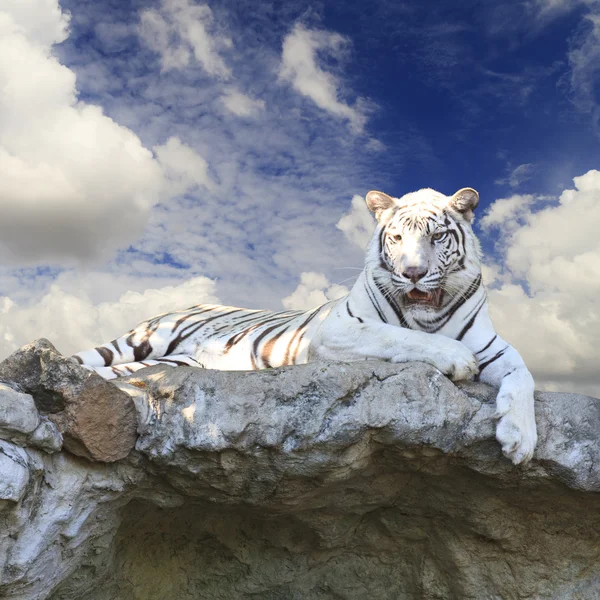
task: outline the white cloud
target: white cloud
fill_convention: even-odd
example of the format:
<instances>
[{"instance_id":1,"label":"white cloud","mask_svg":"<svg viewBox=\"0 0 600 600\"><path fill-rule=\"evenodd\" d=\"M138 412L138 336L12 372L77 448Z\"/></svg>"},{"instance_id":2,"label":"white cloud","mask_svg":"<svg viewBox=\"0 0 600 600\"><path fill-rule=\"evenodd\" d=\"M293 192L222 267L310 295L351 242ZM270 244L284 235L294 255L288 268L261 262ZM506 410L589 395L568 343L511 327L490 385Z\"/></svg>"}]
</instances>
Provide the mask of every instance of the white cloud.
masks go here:
<instances>
[{"instance_id":1,"label":"white cloud","mask_svg":"<svg viewBox=\"0 0 600 600\"><path fill-rule=\"evenodd\" d=\"M538 200L537 196L530 194L516 194L509 197L496 200L488 209L480 221L481 227L485 230L489 230L493 228L501 228L504 234L513 232L522 225L523 219L527 217L531 214L531 208Z\"/></svg>"},{"instance_id":2,"label":"white cloud","mask_svg":"<svg viewBox=\"0 0 600 600\"><path fill-rule=\"evenodd\" d=\"M163 70L182 69L188 66L192 55L209 75L225 79L230 78L232 72L218 52L232 46L232 40L215 29L213 15L208 5L202 4L195 4L189 0L162 0L161 10L149 9L143 11L141 15L140 30L141 37L151 49L160 54Z\"/></svg>"},{"instance_id":3,"label":"white cloud","mask_svg":"<svg viewBox=\"0 0 600 600\"><path fill-rule=\"evenodd\" d=\"M518 166L511 170L510 167L507 177L495 181L495 184L500 185L508 184L510 187L514 188L518 187L533 176L535 169L535 165L532 163L526 163Z\"/></svg>"},{"instance_id":4,"label":"white cloud","mask_svg":"<svg viewBox=\"0 0 600 600\"><path fill-rule=\"evenodd\" d=\"M221 100L225 107L232 113L241 117L255 117L266 108L264 100L257 99L253 99L233 88L229 88L221 97Z\"/></svg>"},{"instance_id":5,"label":"white cloud","mask_svg":"<svg viewBox=\"0 0 600 600\"><path fill-rule=\"evenodd\" d=\"M387 146L382 142L374 138L370 138L366 144L365 147L368 151L373 152L382 152L387 149Z\"/></svg>"},{"instance_id":6,"label":"white cloud","mask_svg":"<svg viewBox=\"0 0 600 600\"><path fill-rule=\"evenodd\" d=\"M340 57L344 47L348 44L348 40L339 34L321 30L310 30L298 23L283 41L282 59L279 73L280 79L289 82L296 91L312 100L317 106L335 116L348 120L353 131L360 134L363 130L367 119L366 114L367 102L359 97L353 107L340 99L342 84L338 77L322 69L319 64L318 53L324 53Z\"/></svg>"},{"instance_id":7,"label":"white cloud","mask_svg":"<svg viewBox=\"0 0 600 600\"><path fill-rule=\"evenodd\" d=\"M191 55L191 46L174 37L174 44L188 49L189 68L183 73L172 69L160 72L159 57L148 63L148 50L136 44L137 23L122 17L123 26L115 36L112 26L128 10L104 15L104 5L73 6L73 38L52 52L77 72L77 88L73 71L59 64L48 52L45 56L67 80L68 87L52 72L47 89L36 83L42 114L34 106L17 120L24 141L29 122L40 120L47 138L45 102L76 112L88 106L77 102L78 90L102 104L113 120L103 116L99 121L111 123L114 131L132 135L151 170L145 172L112 146L103 150L102 141L88 135L88 142L97 153L79 203L50 219L41 208L47 204L50 214L57 203L39 202L27 214L27 226L17 223L12 233L27 250L46 243L25 269L0 265L0 294L11 299L3 301L7 312L0 316L1 341L8 334L10 349L45 334L65 352L71 352L117 335L161 308L140 304L139 313L117 317L108 310L98 312L99 304L116 305L127 292L140 293L203 275L218 282L218 295L226 304L277 309L297 285L300 272L318 271L333 281L339 267L360 267L364 257L335 227L345 201L372 170L372 154L363 151L368 138L349 136L347 121L315 108L309 119L297 106L305 101L297 93L272 84L280 60L279 33L273 33L271 46L246 27L235 30L236 46L244 49L244 55L222 53L235 68L236 84L209 77ZM50 244L58 245L67 257L99 257L107 261L90 276L75 279L57 275L60 269L44 267L57 253ZM221 97L231 91L246 92L263 105L251 119L230 117ZM136 204L136 192L123 193L124 184L135 176L154 196L147 207ZM67 192L75 176L69 175L38 186L40 193L55 194L64 179ZM324 301L337 287L328 283L319 289L312 286L313 302ZM74 164L85 153L66 140L64 144ZM61 153L53 147L41 163L53 166ZM156 155L154 159L131 132L115 122L130 126ZM104 210L106 220L87 215L91 209ZM187 301L190 305L204 300L200 291ZM6 126L4 112L0 112L0 134ZM163 6L158 15L171 27ZM174 303L165 301L164 311L174 308ZM113 256L111 248L127 248ZM32 188L20 184L22 195ZM149 204L175 194L169 201ZM58 92L71 91L66 100ZM30 10L32 20L41 11ZM101 28L103 37L92 37ZM100 192L111 194L104 201ZM61 303L69 309L64 315Z\"/></svg>"},{"instance_id":8,"label":"white cloud","mask_svg":"<svg viewBox=\"0 0 600 600\"><path fill-rule=\"evenodd\" d=\"M545 21L549 21L575 9L583 5L591 7L598 4L598 0L530 0L526 3L529 10L534 13L539 20Z\"/></svg>"},{"instance_id":9,"label":"white cloud","mask_svg":"<svg viewBox=\"0 0 600 600\"><path fill-rule=\"evenodd\" d=\"M375 226L375 222L373 217L366 205L365 199L359 195L354 195L352 199L350 211L337 222L336 227L342 231L348 240L364 250L373 234Z\"/></svg>"},{"instance_id":10,"label":"white cloud","mask_svg":"<svg viewBox=\"0 0 600 600\"><path fill-rule=\"evenodd\" d=\"M600 172L594 170L574 179L575 189L566 190L561 194L558 205L547 206L534 213L526 213L516 197L493 204L486 218L488 226L497 225L505 239L505 252L499 266L512 280L503 282L489 292L491 315L499 331L520 350L540 384L563 389L583 389L600 397L600 350L596 341L600 338L600 312L598 301L600 290L600 238L597 233L600 226ZM520 280L527 284L529 294L519 285ZM519 225L515 226L515 215L519 215Z\"/></svg>"},{"instance_id":11,"label":"white cloud","mask_svg":"<svg viewBox=\"0 0 600 600\"><path fill-rule=\"evenodd\" d=\"M193 149L176 137L171 137L162 145L153 148L160 163L163 168L169 190L169 195L176 195L181 194L200 186L210 190L216 186L208 174L208 162Z\"/></svg>"},{"instance_id":12,"label":"white cloud","mask_svg":"<svg viewBox=\"0 0 600 600\"><path fill-rule=\"evenodd\" d=\"M308 310L325 303L325 302L339 298L349 293L348 288L342 285L330 283L323 273L312 272L303 272L301 275L301 282L292 294L282 299L283 306L288 310Z\"/></svg>"},{"instance_id":13,"label":"white cloud","mask_svg":"<svg viewBox=\"0 0 600 600\"><path fill-rule=\"evenodd\" d=\"M68 18L60 12L56 0L20 0L1 4L0 13L0 170L0 255L5 262L45 260L49 262L75 258L84 260L94 258L139 235L152 205L156 203L162 182L161 168L134 133L105 116L101 108L78 101L74 73L58 62L51 52L51 44L65 40Z\"/></svg>"},{"instance_id":14,"label":"white cloud","mask_svg":"<svg viewBox=\"0 0 600 600\"><path fill-rule=\"evenodd\" d=\"M600 74L600 3L598 1L586 16L578 34L572 38L568 58L570 70L567 77L572 96L571 98L576 107L582 112L590 114L594 125L600 134L600 100L597 87Z\"/></svg>"},{"instance_id":15,"label":"white cloud","mask_svg":"<svg viewBox=\"0 0 600 600\"><path fill-rule=\"evenodd\" d=\"M539 18L550 18L571 10L583 2L580 0L534 0L529 2L530 9L532 9L537 14Z\"/></svg>"},{"instance_id":16,"label":"white cloud","mask_svg":"<svg viewBox=\"0 0 600 600\"><path fill-rule=\"evenodd\" d=\"M34 302L21 305L5 296L0 298L0 361L21 346L36 338L43 337L49 338L63 354L68 355L108 341L125 333L139 322L157 314L185 308L198 303L220 303L214 292L214 282L204 277L197 277L178 285L170 285L159 288L148 288L141 292L127 290L115 298L114 293L118 288L140 287L147 283L134 278L128 280L101 273L91 273L85 276L67 275L59 278L41 298ZM98 302L93 299L95 294L105 295L107 290L99 290L100 284L112 288L112 300Z\"/></svg>"},{"instance_id":17,"label":"white cloud","mask_svg":"<svg viewBox=\"0 0 600 600\"><path fill-rule=\"evenodd\" d=\"M569 39L569 50L567 54L568 69L560 83L564 85L570 93L570 99L577 109L591 116L596 131L600 134L600 99L598 95L597 82L600 75L600 0L529 0L525 5L530 13L534 16L534 24L542 28L570 12L583 7L583 15L580 25Z\"/></svg>"},{"instance_id":18,"label":"white cloud","mask_svg":"<svg viewBox=\"0 0 600 600\"><path fill-rule=\"evenodd\" d=\"M11 25L16 25L22 35L29 40L34 40L43 48L48 49L52 44L61 42L68 37L69 14L62 11L55 0L2 0L0 7L0 27L4 28Z\"/></svg>"}]
</instances>

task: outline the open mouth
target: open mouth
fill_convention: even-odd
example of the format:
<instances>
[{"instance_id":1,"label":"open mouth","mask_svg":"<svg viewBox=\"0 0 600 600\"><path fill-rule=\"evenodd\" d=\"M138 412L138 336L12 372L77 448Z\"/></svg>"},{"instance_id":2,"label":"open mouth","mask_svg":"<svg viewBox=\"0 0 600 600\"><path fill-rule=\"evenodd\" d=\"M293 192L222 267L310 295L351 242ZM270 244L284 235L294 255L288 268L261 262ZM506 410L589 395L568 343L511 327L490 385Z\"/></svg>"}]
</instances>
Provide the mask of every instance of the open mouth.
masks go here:
<instances>
[{"instance_id":1,"label":"open mouth","mask_svg":"<svg viewBox=\"0 0 600 600\"><path fill-rule=\"evenodd\" d=\"M415 288L406 294L406 299L409 304L416 304L438 308L442 305L441 304L443 294L443 290L440 288L430 291L422 291Z\"/></svg>"}]
</instances>

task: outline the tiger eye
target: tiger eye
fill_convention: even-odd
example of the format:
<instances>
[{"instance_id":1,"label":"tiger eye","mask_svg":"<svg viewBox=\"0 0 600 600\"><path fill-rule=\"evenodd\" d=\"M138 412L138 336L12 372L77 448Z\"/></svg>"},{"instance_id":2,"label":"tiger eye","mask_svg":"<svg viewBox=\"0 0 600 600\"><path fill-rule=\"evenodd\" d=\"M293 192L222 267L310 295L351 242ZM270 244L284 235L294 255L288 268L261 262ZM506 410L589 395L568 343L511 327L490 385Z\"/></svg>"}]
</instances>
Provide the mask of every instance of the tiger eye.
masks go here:
<instances>
[{"instance_id":1,"label":"tiger eye","mask_svg":"<svg viewBox=\"0 0 600 600\"><path fill-rule=\"evenodd\" d=\"M446 236L446 232L438 232L432 235L432 240L435 241L439 241L445 237Z\"/></svg>"}]
</instances>

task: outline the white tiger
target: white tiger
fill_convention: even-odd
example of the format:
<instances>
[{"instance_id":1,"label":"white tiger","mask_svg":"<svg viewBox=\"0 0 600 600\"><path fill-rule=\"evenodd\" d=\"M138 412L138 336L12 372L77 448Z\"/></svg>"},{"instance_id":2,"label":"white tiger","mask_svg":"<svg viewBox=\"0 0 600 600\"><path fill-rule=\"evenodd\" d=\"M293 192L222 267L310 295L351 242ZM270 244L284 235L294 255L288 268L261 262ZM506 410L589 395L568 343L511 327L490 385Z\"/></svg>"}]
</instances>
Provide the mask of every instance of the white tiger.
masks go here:
<instances>
[{"instance_id":1,"label":"white tiger","mask_svg":"<svg viewBox=\"0 0 600 600\"><path fill-rule=\"evenodd\" d=\"M121 338L74 356L77 361L108 379L132 373L141 368L155 364L187 365L226 370L248 370L306 363L317 358L350 361L366 359L382 359L397 363L420 361L429 363L454 380L476 378L499 388L496 407L497 424L496 435L505 455L516 464L531 460L537 440L533 396L535 383L518 352L495 333L488 312L486 293L481 278L480 245L471 228L473 212L479 201L477 191L464 187L450 197L426 188L396 199L375 190L367 194L366 203L379 222L367 249L365 267L348 295L308 311L273 312L212 305L197 305L188 309L160 315L142 323Z\"/></svg>"}]
</instances>

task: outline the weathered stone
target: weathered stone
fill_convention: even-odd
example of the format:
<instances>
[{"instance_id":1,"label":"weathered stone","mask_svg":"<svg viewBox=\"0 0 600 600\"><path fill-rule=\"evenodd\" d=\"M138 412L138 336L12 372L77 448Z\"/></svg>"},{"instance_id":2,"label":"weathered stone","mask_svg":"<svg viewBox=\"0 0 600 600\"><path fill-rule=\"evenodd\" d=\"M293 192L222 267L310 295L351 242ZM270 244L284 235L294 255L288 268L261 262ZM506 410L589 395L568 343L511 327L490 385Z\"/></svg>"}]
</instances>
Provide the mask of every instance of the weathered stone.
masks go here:
<instances>
[{"instance_id":1,"label":"weathered stone","mask_svg":"<svg viewBox=\"0 0 600 600\"><path fill-rule=\"evenodd\" d=\"M516 599L597 599L600 582L600 400L582 396L543 393L535 396L540 443L532 463L517 468L504 458L494 437L494 391L481 384L454 385L429 365L368 362L348 364L315 363L299 367L247 373L235 373L156 367L140 372L118 385L135 393L141 417L137 449L121 461L109 464L91 463L65 453L47 454L34 449L14 447L11 451L27 472L0 508L0 596L12 600L135 600L208 599L213 600Z\"/></svg>"},{"instance_id":2,"label":"weathered stone","mask_svg":"<svg viewBox=\"0 0 600 600\"><path fill-rule=\"evenodd\" d=\"M56 426L45 417L40 416L31 395L22 393L5 384L0 382L0 438L19 442L24 445L30 445L51 452L60 450L62 446L62 437Z\"/></svg>"},{"instance_id":3,"label":"weathered stone","mask_svg":"<svg viewBox=\"0 0 600 600\"><path fill-rule=\"evenodd\" d=\"M58 353L51 343L44 339L40 339L18 350L0 364L0 380L16 383L22 391L32 395L38 410L56 424L63 437L64 447L72 453L97 461L111 462L125 457L132 450L136 439L137 417L134 403L131 397L97 375L81 367Z\"/></svg>"},{"instance_id":4,"label":"weathered stone","mask_svg":"<svg viewBox=\"0 0 600 600\"><path fill-rule=\"evenodd\" d=\"M38 426L40 421L39 414L36 408L32 396L17 391L0 381L0 430L7 433L14 432L18 432L27 435L31 434Z\"/></svg>"},{"instance_id":5,"label":"weathered stone","mask_svg":"<svg viewBox=\"0 0 600 600\"><path fill-rule=\"evenodd\" d=\"M6 501L17 502L23 497L27 485L29 481L29 473L26 462L26 455L23 449L8 443L0 439L0 509L2 505L1 501Z\"/></svg>"}]
</instances>

